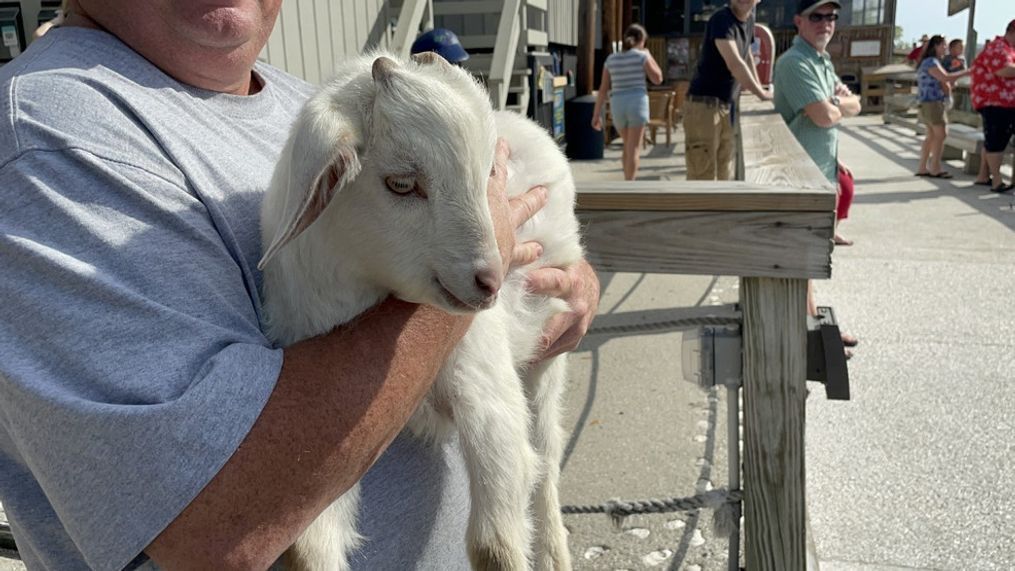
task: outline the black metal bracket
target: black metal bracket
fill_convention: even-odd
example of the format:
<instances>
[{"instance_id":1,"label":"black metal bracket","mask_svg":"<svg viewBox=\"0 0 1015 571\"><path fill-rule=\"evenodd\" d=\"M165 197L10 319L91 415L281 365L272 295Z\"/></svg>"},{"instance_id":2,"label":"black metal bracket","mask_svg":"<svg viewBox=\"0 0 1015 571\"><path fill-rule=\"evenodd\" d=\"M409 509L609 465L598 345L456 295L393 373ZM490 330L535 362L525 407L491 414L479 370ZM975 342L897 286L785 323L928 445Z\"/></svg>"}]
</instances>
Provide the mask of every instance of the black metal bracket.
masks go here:
<instances>
[{"instance_id":1,"label":"black metal bracket","mask_svg":"<svg viewBox=\"0 0 1015 571\"><path fill-rule=\"evenodd\" d=\"M807 380L824 383L826 391L826 397L831 400L850 400L848 368L840 331L831 307L817 307L818 313L816 317L808 316L807 349Z\"/></svg>"}]
</instances>

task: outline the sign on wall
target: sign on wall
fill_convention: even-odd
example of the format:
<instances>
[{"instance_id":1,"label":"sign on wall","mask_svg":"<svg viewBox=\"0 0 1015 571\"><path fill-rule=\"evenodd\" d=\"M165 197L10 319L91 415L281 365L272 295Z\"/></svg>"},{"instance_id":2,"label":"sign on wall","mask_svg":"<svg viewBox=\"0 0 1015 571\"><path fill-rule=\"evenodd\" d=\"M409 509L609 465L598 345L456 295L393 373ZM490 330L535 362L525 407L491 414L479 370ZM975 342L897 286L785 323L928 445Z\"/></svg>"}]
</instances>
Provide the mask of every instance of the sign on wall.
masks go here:
<instances>
[{"instance_id":1,"label":"sign on wall","mask_svg":"<svg viewBox=\"0 0 1015 571\"><path fill-rule=\"evenodd\" d=\"M948 16L952 16L970 7L971 0L948 0Z\"/></svg>"},{"instance_id":2,"label":"sign on wall","mask_svg":"<svg viewBox=\"0 0 1015 571\"><path fill-rule=\"evenodd\" d=\"M853 58L860 57L879 57L881 54L881 40L855 40L850 43L849 53L849 57Z\"/></svg>"}]
</instances>

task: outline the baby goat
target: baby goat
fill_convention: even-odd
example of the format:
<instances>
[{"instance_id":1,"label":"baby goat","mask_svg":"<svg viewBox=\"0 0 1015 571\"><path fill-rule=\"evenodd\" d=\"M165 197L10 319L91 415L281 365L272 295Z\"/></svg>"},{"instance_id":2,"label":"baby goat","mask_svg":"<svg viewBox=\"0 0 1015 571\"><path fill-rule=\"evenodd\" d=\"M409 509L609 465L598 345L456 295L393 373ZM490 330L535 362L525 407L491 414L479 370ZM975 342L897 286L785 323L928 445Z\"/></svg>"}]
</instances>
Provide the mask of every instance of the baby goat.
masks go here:
<instances>
[{"instance_id":1,"label":"baby goat","mask_svg":"<svg viewBox=\"0 0 1015 571\"><path fill-rule=\"evenodd\" d=\"M374 53L351 61L305 107L294 126L272 180L262 211L264 309L268 336L284 346L329 331L391 295L410 302L432 305L453 313L476 312L472 326L441 371L434 386L407 426L420 438L442 439L457 429L470 479L471 507L466 542L473 568L496 570L567 570L571 566L557 493L562 440L559 401L567 373L564 356L531 365L545 320L568 309L563 301L525 292L524 276L531 267L516 268L504 277L487 199L487 188L498 135L510 144L508 195L518 195L538 183L548 186L549 203L518 231L518 241L540 241L544 251L534 266L568 266L583 257L574 210L575 188L567 161L543 129L514 113L493 112L486 91L466 72L429 53L408 61ZM361 540L354 529L359 487L352 488L323 513L290 549L290 559L297 568L331 570L348 568L347 555Z\"/></svg>"}]
</instances>

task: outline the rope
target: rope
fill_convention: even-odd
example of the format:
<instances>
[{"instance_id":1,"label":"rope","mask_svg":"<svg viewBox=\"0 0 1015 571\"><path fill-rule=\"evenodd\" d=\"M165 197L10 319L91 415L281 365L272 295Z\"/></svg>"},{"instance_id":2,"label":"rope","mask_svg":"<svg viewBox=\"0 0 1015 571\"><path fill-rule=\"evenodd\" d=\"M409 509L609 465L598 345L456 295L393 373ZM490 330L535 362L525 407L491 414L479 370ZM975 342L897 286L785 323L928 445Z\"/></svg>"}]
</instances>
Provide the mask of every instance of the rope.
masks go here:
<instances>
[{"instance_id":1,"label":"rope","mask_svg":"<svg viewBox=\"0 0 1015 571\"><path fill-rule=\"evenodd\" d=\"M742 320L738 317L694 317L689 318L628 325L619 325L592 327L587 331L587 335L623 333L656 330L666 330L705 325L739 325Z\"/></svg>"},{"instance_id":2,"label":"rope","mask_svg":"<svg viewBox=\"0 0 1015 571\"><path fill-rule=\"evenodd\" d=\"M683 511L690 511L706 508L722 508L731 504L736 504L743 500L743 490L729 490L722 488L683 498L655 499L628 501L613 499L604 504L580 506L562 506L561 512L565 514L588 514L603 513L609 515L614 524L619 526L625 517L636 514L657 513L665 513Z\"/></svg>"}]
</instances>

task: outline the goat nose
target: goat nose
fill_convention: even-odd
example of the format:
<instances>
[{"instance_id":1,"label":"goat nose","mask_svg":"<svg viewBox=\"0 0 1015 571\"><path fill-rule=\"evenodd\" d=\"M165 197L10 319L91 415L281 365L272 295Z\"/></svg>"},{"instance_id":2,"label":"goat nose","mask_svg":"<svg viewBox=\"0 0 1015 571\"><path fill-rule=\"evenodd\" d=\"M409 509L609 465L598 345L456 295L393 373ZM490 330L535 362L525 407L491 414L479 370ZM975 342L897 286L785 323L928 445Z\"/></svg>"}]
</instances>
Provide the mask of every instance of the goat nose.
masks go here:
<instances>
[{"instance_id":1,"label":"goat nose","mask_svg":"<svg viewBox=\"0 0 1015 571\"><path fill-rule=\"evenodd\" d=\"M485 269L477 272L475 276L475 282L478 289L486 298L490 298L496 296L502 284L502 279L499 273L490 269Z\"/></svg>"}]
</instances>

